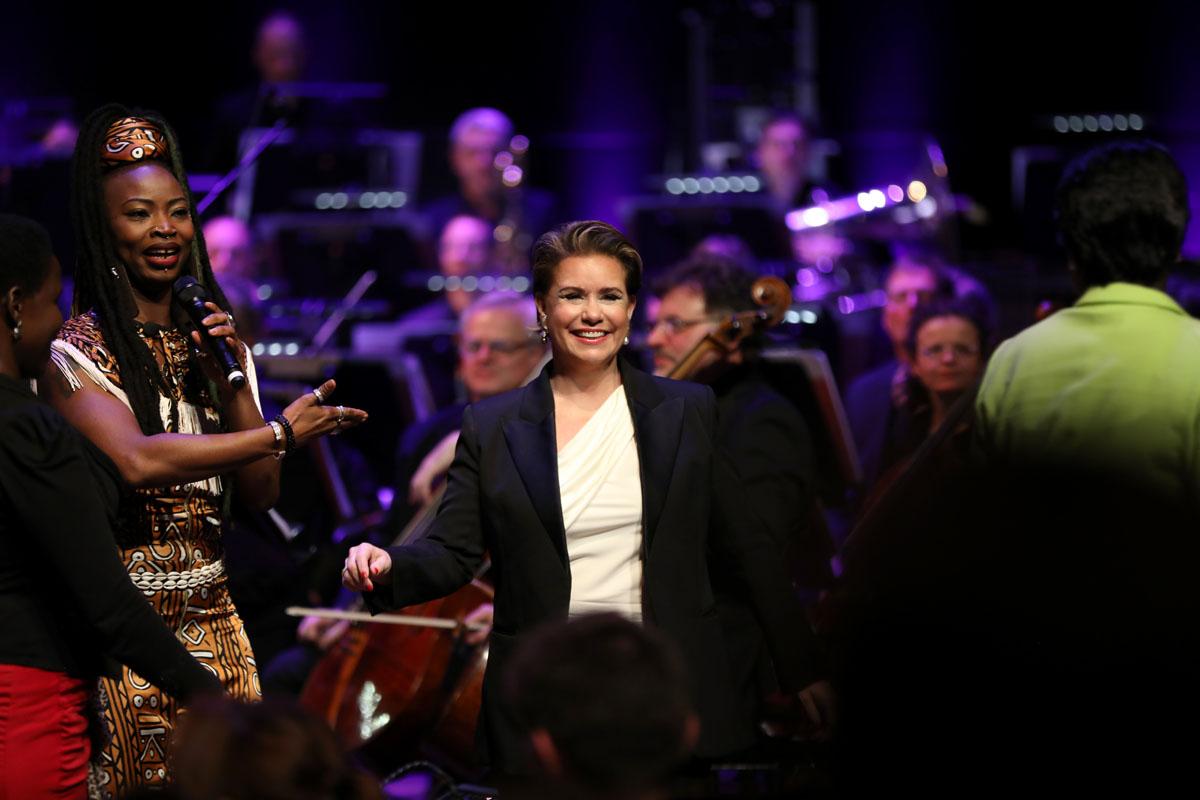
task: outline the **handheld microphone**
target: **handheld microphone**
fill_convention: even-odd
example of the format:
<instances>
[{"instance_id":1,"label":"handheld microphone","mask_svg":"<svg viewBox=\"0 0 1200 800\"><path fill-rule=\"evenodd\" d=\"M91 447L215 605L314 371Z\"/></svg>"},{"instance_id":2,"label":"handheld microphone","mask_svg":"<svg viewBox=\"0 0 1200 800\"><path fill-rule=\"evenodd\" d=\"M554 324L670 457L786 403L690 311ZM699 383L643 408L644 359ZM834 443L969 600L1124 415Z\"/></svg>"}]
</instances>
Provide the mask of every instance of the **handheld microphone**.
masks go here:
<instances>
[{"instance_id":1,"label":"handheld microphone","mask_svg":"<svg viewBox=\"0 0 1200 800\"><path fill-rule=\"evenodd\" d=\"M236 390L241 389L246 383L246 377L236 357L223 337L212 336L202 321L213 312L204 305L212 299L203 286L198 283L194 277L186 275L179 278L174 284L174 295L187 312L192 321L201 332L225 374L230 385Z\"/></svg>"}]
</instances>

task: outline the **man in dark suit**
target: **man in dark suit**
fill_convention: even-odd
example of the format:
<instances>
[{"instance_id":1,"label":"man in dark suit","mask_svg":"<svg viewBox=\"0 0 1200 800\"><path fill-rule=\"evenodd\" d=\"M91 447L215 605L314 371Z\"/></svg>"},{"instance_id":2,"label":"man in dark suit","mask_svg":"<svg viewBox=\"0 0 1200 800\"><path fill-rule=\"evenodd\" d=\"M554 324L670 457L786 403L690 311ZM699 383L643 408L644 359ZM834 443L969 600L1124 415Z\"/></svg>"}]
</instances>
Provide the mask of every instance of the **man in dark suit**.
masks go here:
<instances>
[{"instance_id":1,"label":"man in dark suit","mask_svg":"<svg viewBox=\"0 0 1200 800\"><path fill-rule=\"evenodd\" d=\"M742 349L728 355L709 354L691 379L708 383L716 394L718 409L716 444L737 470L748 501L747 514L773 538L792 570L813 600L818 589L826 588L832 547L823 529L812 526L816 516L811 435L796 406L773 387L756 364L757 343L751 341ZM655 375L668 375L693 348L732 313L756 309L750 290L757 276L718 256L700 254L677 265L654 288L659 301L647 342L653 350ZM753 612L722 563L712 563L711 570L734 679L742 704L755 709L762 697L778 688L762 634Z\"/></svg>"}]
</instances>

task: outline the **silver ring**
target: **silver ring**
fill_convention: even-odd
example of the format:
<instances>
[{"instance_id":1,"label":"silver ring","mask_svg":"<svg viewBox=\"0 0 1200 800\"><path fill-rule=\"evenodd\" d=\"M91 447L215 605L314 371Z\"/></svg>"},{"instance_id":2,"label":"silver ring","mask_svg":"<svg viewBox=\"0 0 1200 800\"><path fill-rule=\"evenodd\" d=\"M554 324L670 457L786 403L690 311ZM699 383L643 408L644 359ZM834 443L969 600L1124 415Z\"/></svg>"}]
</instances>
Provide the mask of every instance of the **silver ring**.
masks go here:
<instances>
[{"instance_id":1,"label":"silver ring","mask_svg":"<svg viewBox=\"0 0 1200 800\"><path fill-rule=\"evenodd\" d=\"M340 404L337 408L338 414L336 422L339 426L342 423L345 417L345 407Z\"/></svg>"},{"instance_id":2,"label":"silver ring","mask_svg":"<svg viewBox=\"0 0 1200 800\"><path fill-rule=\"evenodd\" d=\"M322 405L325 399L325 395L321 391L320 387L316 387L312 389L312 391L317 405Z\"/></svg>"}]
</instances>

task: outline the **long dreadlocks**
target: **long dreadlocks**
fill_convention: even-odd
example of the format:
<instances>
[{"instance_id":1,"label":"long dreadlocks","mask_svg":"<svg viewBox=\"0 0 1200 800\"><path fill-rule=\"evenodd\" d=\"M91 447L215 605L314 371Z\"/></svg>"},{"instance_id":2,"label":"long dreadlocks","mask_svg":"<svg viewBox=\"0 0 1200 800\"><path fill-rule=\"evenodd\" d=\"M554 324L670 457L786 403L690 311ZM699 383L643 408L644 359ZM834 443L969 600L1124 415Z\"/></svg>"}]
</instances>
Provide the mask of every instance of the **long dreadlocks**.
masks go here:
<instances>
[{"instance_id":1,"label":"long dreadlocks","mask_svg":"<svg viewBox=\"0 0 1200 800\"><path fill-rule=\"evenodd\" d=\"M106 343L116 361L130 405L144 435L153 435L165 431L159 411L159 398L170 394L163 372L150 349L143 342L134 325L137 309L124 267L119 263L103 192L103 148L108 130L115 121L132 116L144 118L158 127L166 139L167 157L156 162L170 170L183 190L189 209L194 208L176 135L164 119L154 112L133 111L112 103L96 110L84 121L76 144L72 169L71 213L77 249L73 314L94 310ZM221 309L231 308L213 274L200 225L196 224L189 263L184 268L204 286ZM172 318L184 329L190 327L185 313L172 301ZM215 403L217 394L211 391Z\"/></svg>"}]
</instances>

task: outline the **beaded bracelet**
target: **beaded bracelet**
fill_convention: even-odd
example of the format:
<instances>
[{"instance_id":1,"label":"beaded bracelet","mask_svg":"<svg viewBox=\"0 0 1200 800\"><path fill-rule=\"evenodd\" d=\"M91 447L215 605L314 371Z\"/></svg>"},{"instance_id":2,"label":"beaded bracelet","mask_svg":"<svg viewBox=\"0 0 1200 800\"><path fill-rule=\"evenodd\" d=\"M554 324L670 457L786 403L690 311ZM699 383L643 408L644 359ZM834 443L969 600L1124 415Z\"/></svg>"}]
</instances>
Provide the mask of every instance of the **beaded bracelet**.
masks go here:
<instances>
[{"instance_id":1,"label":"beaded bracelet","mask_svg":"<svg viewBox=\"0 0 1200 800\"><path fill-rule=\"evenodd\" d=\"M286 445L285 454L290 452L296 448L296 442L294 432L290 423L282 413L273 418L277 422L282 426L286 439Z\"/></svg>"}]
</instances>

